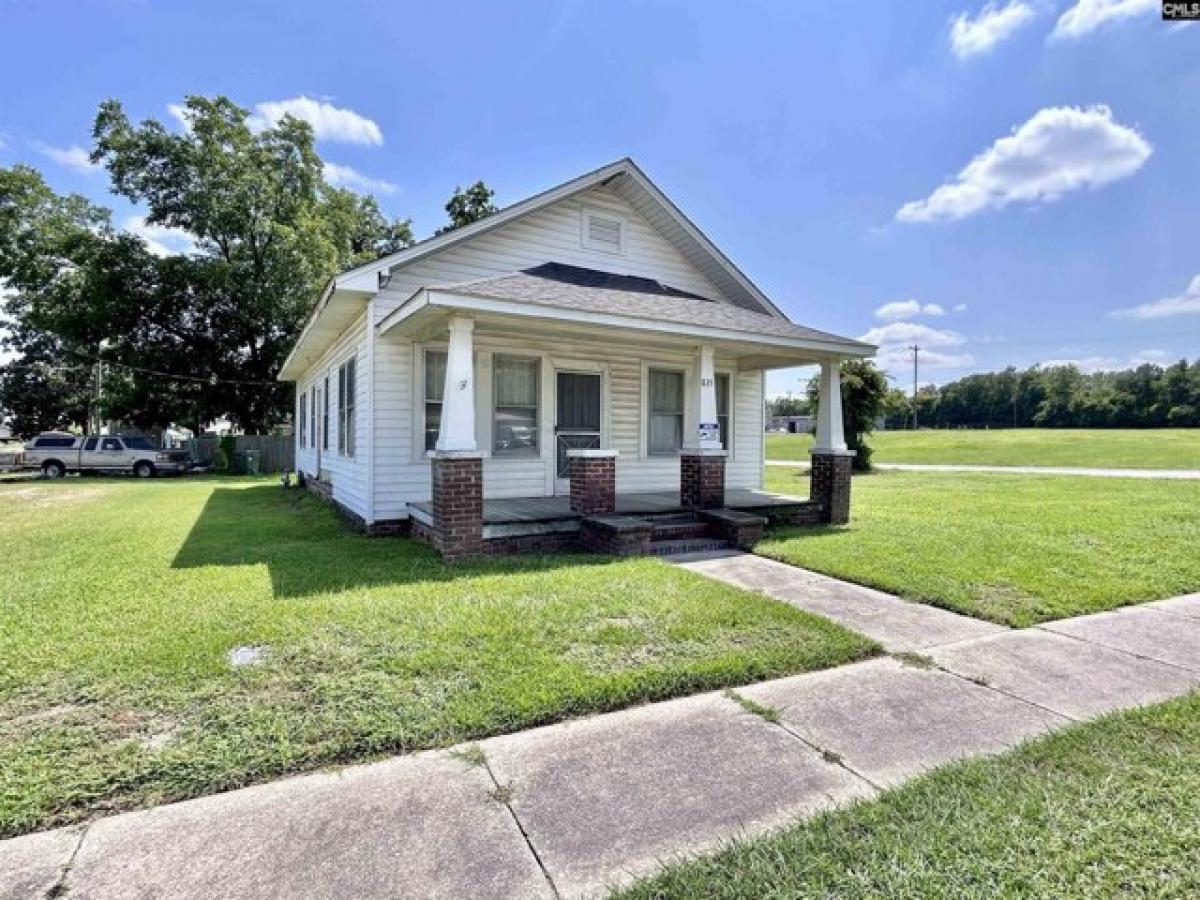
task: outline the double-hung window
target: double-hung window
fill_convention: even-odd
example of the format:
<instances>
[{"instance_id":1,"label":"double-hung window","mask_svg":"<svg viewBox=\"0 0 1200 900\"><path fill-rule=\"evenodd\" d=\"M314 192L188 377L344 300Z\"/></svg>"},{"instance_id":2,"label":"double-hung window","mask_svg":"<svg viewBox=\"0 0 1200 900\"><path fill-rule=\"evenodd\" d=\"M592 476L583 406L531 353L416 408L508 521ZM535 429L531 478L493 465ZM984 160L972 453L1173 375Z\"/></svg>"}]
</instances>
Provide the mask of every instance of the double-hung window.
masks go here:
<instances>
[{"instance_id":1,"label":"double-hung window","mask_svg":"<svg viewBox=\"0 0 1200 900\"><path fill-rule=\"evenodd\" d=\"M648 375L648 452L652 455L667 455L676 453L682 446L684 426L684 374L680 371L650 369Z\"/></svg>"},{"instance_id":2,"label":"double-hung window","mask_svg":"<svg viewBox=\"0 0 1200 900\"><path fill-rule=\"evenodd\" d=\"M495 355L493 366L494 404L493 435L493 453L497 456L534 456L538 454L540 359Z\"/></svg>"},{"instance_id":3,"label":"double-hung window","mask_svg":"<svg viewBox=\"0 0 1200 900\"><path fill-rule=\"evenodd\" d=\"M322 405L321 446L323 451L329 451L329 445L330 403L330 377L326 375L323 381L324 389Z\"/></svg>"},{"instance_id":4,"label":"double-hung window","mask_svg":"<svg viewBox=\"0 0 1200 900\"><path fill-rule=\"evenodd\" d=\"M356 405L356 359L352 357L339 367L338 376L338 453L351 458L355 455Z\"/></svg>"},{"instance_id":5,"label":"double-hung window","mask_svg":"<svg viewBox=\"0 0 1200 900\"><path fill-rule=\"evenodd\" d=\"M730 428L730 375L723 373L717 373L715 378L717 417L721 447L728 452L732 448Z\"/></svg>"},{"instance_id":6,"label":"double-hung window","mask_svg":"<svg viewBox=\"0 0 1200 900\"><path fill-rule=\"evenodd\" d=\"M446 351L426 349L424 353L424 448L426 452L435 451L440 429L447 359Z\"/></svg>"},{"instance_id":7,"label":"double-hung window","mask_svg":"<svg viewBox=\"0 0 1200 900\"><path fill-rule=\"evenodd\" d=\"M309 446L315 449L317 448L318 400L318 388L315 384L311 389L309 403L310 408L309 435Z\"/></svg>"},{"instance_id":8,"label":"double-hung window","mask_svg":"<svg viewBox=\"0 0 1200 900\"><path fill-rule=\"evenodd\" d=\"M299 394L298 403L298 438L300 448L306 448L307 432L307 392Z\"/></svg>"}]
</instances>

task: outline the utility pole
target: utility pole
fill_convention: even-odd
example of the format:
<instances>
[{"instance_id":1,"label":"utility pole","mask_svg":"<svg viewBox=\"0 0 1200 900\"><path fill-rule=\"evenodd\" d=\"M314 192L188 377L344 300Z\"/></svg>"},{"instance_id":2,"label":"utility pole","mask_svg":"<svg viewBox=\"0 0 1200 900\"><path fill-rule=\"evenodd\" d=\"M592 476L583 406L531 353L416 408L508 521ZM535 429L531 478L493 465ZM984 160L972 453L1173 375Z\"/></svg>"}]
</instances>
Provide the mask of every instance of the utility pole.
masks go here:
<instances>
[{"instance_id":1,"label":"utility pole","mask_svg":"<svg viewBox=\"0 0 1200 900\"><path fill-rule=\"evenodd\" d=\"M913 430L916 431L918 426L918 358L920 349L919 345L914 344L907 348L913 353L913 395L912 400Z\"/></svg>"}]
</instances>

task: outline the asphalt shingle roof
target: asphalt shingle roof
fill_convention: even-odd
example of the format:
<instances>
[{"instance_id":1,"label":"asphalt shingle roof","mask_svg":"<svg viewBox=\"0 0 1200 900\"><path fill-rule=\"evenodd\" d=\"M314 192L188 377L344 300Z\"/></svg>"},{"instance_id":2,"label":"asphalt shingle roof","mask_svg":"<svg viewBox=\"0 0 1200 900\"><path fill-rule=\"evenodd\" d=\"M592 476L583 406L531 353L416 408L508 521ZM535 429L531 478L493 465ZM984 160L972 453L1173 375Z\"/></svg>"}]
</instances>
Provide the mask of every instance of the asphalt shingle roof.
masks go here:
<instances>
[{"instance_id":1,"label":"asphalt shingle roof","mask_svg":"<svg viewBox=\"0 0 1200 900\"><path fill-rule=\"evenodd\" d=\"M531 304L567 310L618 315L722 329L756 335L766 335L806 340L861 344L853 339L796 325L784 319L752 311L727 303L719 302L642 277L615 274L558 263L546 263L535 267L499 276L451 284L436 285L429 288L474 297Z\"/></svg>"}]
</instances>

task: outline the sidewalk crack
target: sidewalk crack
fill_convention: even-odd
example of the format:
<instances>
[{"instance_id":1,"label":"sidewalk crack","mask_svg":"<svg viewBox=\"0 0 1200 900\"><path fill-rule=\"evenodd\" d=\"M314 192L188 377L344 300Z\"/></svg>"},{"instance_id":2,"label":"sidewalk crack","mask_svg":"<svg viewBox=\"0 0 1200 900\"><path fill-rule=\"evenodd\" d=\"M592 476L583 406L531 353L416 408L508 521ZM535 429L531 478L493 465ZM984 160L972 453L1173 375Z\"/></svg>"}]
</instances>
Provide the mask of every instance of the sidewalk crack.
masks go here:
<instances>
[{"instance_id":1,"label":"sidewalk crack","mask_svg":"<svg viewBox=\"0 0 1200 900\"><path fill-rule=\"evenodd\" d=\"M531 838L512 805L512 793L511 786L500 783L485 755L481 754L481 763L495 787L491 795L493 800L503 804L512 818L521 836L544 878L554 898L562 897L552 877L533 843Z\"/></svg>"},{"instance_id":2,"label":"sidewalk crack","mask_svg":"<svg viewBox=\"0 0 1200 900\"><path fill-rule=\"evenodd\" d=\"M85 824L81 829L78 839L73 850L57 880L47 891L45 895L45 900L56 900L67 896L69 889L67 885L67 880L72 870L85 838L91 828L90 824Z\"/></svg>"}]
</instances>

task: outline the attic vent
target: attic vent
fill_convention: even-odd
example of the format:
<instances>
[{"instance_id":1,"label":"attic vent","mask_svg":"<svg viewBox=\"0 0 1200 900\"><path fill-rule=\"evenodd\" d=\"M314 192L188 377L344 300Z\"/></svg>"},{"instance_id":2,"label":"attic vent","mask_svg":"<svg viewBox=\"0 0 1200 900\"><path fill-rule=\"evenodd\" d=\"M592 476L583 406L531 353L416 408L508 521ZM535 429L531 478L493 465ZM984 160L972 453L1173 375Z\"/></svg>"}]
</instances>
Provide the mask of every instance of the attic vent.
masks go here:
<instances>
[{"instance_id":1,"label":"attic vent","mask_svg":"<svg viewBox=\"0 0 1200 900\"><path fill-rule=\"evenodd\" d=\"M621 253L623 249L623 224L622 219L584 208L583 212L582 231L582 243L585 248L610 253Z\"/></svg>"}]
</instances>

